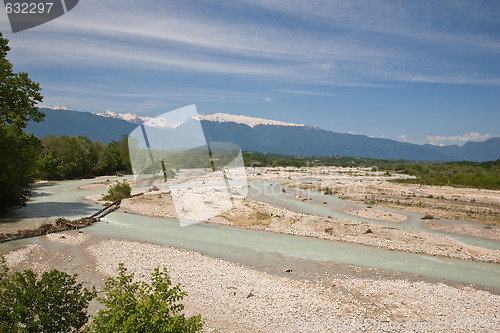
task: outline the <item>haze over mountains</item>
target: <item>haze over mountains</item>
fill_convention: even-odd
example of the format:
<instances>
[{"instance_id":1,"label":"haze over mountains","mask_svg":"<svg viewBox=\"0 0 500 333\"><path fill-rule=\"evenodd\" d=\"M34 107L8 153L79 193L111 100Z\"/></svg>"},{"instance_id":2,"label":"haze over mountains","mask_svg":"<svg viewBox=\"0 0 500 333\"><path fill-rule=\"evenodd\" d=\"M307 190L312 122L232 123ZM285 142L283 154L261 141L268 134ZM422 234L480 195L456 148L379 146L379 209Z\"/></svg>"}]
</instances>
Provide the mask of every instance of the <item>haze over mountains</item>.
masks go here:
<instances>
[{"instance_id":1,"label":"haze over mountains","mask_svg":"<svg viewBox=\"0 0 500 333\"><path fill-rule=\"evenodd\" d=\"M420 145L379 138L371 138L367 136L333 132L302 124L295 124L265 119L223 114L199 115L207 141L232 142L240 146L242 150L295 155L308 156L345 156L390 159L398 159L440 161L455 161L466 160L479 162L500 159L500 136L483 142L469 142L462 146L454 145L446 146ZM65 134L71 136L86 136L93 140L99 140L105 143L120 139L122 135L127 135L139 125L144 124L151 127L167 129L176 127L181 124L159 118L139 117L132 113L122 114L109 111L99 114L75 111L65 107L40 108L47 115L43 123L29 123L26 130L42 138L50 134L58 136Z\"/></svg>"}]
</instances>

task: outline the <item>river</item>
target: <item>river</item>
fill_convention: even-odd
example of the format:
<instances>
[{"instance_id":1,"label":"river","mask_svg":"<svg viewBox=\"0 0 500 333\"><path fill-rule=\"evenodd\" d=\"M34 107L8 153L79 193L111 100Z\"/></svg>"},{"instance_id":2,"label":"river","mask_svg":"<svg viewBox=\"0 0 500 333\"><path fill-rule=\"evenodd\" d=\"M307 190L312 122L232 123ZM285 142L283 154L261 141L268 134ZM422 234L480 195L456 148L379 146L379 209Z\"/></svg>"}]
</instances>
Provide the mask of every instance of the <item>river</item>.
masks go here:
<instances>
[{"instance_id":1,"label":"river","mask_svg":"<svg viewBox=\"0 0 500 333\"><path fill-rule=\"evenodd\" d=\"M213 224L200 223L185 227L180 227L177 221L161 218L148 217L117 211L107 216L103 221L85 229L86 233L102 236L164 244L196 251L201 253L231 261L249 265L276 263L289 258L299 258L309 260L341 263L403 272L473 284L500 289L500 265L392 251L361 245L267 232ZM27 206L17 212L17 218L41 218L49 216L62 216L72 219L90 215L102 206L82 199L86 196L103 192L103 190L78 190L79 186L89 183L89 180L78 180L34 185L33 196ZM250 198L266 202L294 210L328 216L343 217L335 214L346 214L334 210L335 205L350 205L353 204L330 196L317 197L316 200L328 201L327 207L294 199L292 195L279 191L270 193L262 190L265 186L275 186L265 182L253 181L249 193ZM44 243L44 236L0 244L0 254L31 243ZM500 249L499 242L477 239L472 237L456 236L455 238L463 240L469 243L486 247ZM418 230L417 215L413 216L403 227ZM349 218L372 223L385 223L365 219L349 215ZM313 198L319 194L309 193Z\"/></svg>"}]
</instances>

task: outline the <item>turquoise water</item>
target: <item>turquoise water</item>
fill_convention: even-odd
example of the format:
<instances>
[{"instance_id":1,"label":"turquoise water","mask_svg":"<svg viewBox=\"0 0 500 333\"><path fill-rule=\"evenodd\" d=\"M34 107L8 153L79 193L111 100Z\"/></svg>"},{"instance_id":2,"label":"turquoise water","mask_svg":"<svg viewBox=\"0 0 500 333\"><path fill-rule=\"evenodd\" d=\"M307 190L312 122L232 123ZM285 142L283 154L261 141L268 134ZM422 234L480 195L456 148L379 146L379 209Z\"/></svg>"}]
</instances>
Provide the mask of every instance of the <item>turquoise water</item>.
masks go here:
<instances>
[{"instance_id":1,"label":"turquoise water","mask_svg":"<svg viewBox=\"0 0 500 333\"><path fill-rule=\"evenodd\" d=\"M500 242L478 238L432 230L422 227L422 215L408 212L404 212L386 208L379 208L386 211L397 213L408 216L407 220L399 223L394 223L368 219L343 212L342 209L365 208L366 204L343 200L334 195L324 195L317 192L283 187L276 181L252 181L248 197L253 199L289 209L294 211L322 216L331 216L332 218L347 219L395 228L428 233L443 235L453 238L468 244L496 250L500 250ZM304 198L310 198L312 202L306 202L296 199L296 195L300 195ZM463 221L457 221L441 219L450 223L460 223Z\"/></svg>"},{"instance_id":2,"label":"turquoise water","mask_svg":"<svg viewBox=\"0 0 500 333\"><path fill-rule=\"evenodd\" d=\"M237 228L228 226L200 223L181 228L178 222L169 219L148 217L117 211L107 216L103 221L85 229L86 233L104 236L164 244L200 252L208 255L246 264L273 262L279 262L279 258L300 258L312 260L336 262L404 272L497 288L500 288L500 265L434 257L386 250L361 245ZM23 217L44 217L50 215L61 215L72 219L90 215L102 207L91 202L83 202L81 198L104 190L81 191L76 188L90 181L70 181L37 185L34 189L35 195L26 208L20 211L19 215ZM304 211L327 216L335 213L330 202L326 207L297 200L290 194L273 194L269 195L251 190L249 196L267 202L300 211ZM28 244L42 241L40 237L27 239L0 244L0 253ZM252 186L268 186L262 182L253 182ZM336 198L330 200L340 200L339 204L348 205L352 204ZM350 219L358 219L350 215Z\"/></svg>"}]
</instances>

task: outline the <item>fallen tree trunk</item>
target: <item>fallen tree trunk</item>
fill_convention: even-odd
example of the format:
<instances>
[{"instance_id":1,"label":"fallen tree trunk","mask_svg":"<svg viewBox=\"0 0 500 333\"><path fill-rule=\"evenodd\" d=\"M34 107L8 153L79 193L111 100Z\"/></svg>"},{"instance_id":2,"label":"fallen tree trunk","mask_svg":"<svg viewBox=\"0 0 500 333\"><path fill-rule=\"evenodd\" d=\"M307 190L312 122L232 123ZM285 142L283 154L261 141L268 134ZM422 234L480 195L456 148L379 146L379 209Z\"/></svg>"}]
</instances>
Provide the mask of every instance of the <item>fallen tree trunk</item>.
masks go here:
<instances>
[{"instance_id":1,"label":"fallen tree trunk","mask_svg":"<svg viewBox=\"0 0 500 333\"><path fill-rule=\"evenodd\" d=\"M0 233L0 243L7 241L39 236L68 230L73 230L86 227L100 220L101 218L118 209L121 203L121 200L119 200L105 206L105 207L89 217L85 217L75 220L69 220L65 218L58 218L54 224L50 223L45 223L38 227L31 229L25 229L10 233ZM133 196L141 195L145 193L140 193Z\"/></svg>"},{"instance_id":2,"label":"fallen tree trunk","mask_svg":"<svg viewBox=\"0 0 500 333\"><path fill-rule=\"evenodd\" d=\"M117 201L111 203L106 206L105 207L89 217L92 218L96 218L94 217L100 218L105 216L111 212L119 208L120 204L121 204L121 200L117 200ZM104 212L107 210L109 210L108 212ZM116 207L113 207L114 206ZM100 214L102 215L99 215Z\"/></svg>"},{"instance_id":3,"label":"fallen tree trunk","mask_svg":"<svg viewBox=\"0 0 500 333\"><path fill-rule=\"evenodd\" d=\"M63 218L58 218L54 224L46 223L36 228L32 229L27 229L21 230L11 233L0 233L0 242L3 242L12 240L39 236L57 232L69 230L73 230L91 225L100 219L94 217L86 217L75 220L70 220Z\"/></svg>"}]
</instances>

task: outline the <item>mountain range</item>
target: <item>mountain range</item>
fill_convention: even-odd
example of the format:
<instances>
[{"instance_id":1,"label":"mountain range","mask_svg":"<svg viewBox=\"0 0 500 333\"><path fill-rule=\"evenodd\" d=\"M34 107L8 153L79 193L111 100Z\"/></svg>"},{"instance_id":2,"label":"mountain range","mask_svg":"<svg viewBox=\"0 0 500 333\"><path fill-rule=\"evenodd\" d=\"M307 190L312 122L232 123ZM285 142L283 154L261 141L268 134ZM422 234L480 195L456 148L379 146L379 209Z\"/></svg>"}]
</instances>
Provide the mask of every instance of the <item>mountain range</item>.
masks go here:
<instances>
[{"instance_id":1,"label":"mountain range","mask_svg":"<svg viewBox=\"0 0 500 333\"><path fill-rule=\"evenodd\" d=\"M427 144L421 145L359 135L333 132L302 124L296 124L264 119L218 113L213 115L198 115L207 141L230 142L240 145L241 150L305 156L345 156L390 159L401 159L427 161L457 161L466 160L479 162L500 159L500 136L483 142L469 142L463 145L436 146ZM41 111L47 114L43 123L29 123L26 130L42 138L50 134L57 135L84 136L107 143L128 134L140 124L160 129L173 129L181 124L161 118L140 117L132 113L122 114L109 111L99 114L75 111L63 106L57 107L40 107Z\"/></svg>"}]
</instances>

